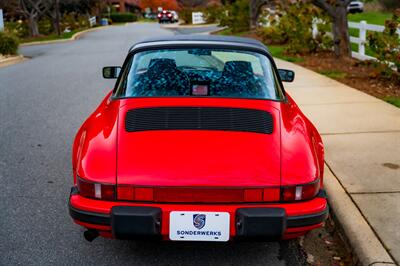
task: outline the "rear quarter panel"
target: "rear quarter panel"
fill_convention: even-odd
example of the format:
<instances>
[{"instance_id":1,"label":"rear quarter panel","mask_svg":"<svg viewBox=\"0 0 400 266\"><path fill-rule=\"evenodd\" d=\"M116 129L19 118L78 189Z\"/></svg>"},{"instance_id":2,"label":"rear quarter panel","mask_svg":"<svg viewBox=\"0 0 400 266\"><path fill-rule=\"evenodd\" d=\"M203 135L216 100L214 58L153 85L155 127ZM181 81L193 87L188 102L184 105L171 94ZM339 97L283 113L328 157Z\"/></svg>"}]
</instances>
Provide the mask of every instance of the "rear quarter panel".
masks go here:
<instances>
[{"instance_id":1,"label":"rear quarter panel","mask_svg":"<svg viewBox=\"0 0 400 266\"><path fill-rule=\"evenodd\" d=\"M317 178L321 178L321 186L322 182L324 165L324 153L322 140L318 132L314 126L301 111L290 95L287 95L287 102L281 104L281 136L282 162L281 160L282 185L291 185L312 182Z\"/></svg>"}]
</instances>

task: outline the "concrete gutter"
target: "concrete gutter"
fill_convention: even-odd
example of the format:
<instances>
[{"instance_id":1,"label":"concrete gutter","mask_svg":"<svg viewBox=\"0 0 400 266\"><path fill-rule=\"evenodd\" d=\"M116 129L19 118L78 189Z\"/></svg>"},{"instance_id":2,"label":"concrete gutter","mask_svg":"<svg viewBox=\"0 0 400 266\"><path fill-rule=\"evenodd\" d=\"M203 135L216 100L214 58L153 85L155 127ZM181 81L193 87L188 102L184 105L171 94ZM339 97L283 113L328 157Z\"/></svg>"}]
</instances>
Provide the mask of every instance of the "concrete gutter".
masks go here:
<instances>
[{"instance_id":1,"label":"concrete gutter","mask_svg":"<svg viewBox=\"0 0 400 266\"><path fill-rule=\"evenodd\" d=\"M350 197L346 192L328 166L325 167L324 182L324 186L329 196L328 200L332 211L342 227L359 262L363 265L395 265L394 262L366 220Z\"/></svg>"},{"instance_id":2,"label":"concrete gutter","mask_svg":"<svg viewBox=\"0 0 400 266\"><path fill-rule=\"evenodd\" d=\"M18 56L13 56L2 58L0 60L0 68L3 67L5 67L11 65L16 64L25 60L25 58L21 55L16 55Z\"/></svg>"}]
</instances>

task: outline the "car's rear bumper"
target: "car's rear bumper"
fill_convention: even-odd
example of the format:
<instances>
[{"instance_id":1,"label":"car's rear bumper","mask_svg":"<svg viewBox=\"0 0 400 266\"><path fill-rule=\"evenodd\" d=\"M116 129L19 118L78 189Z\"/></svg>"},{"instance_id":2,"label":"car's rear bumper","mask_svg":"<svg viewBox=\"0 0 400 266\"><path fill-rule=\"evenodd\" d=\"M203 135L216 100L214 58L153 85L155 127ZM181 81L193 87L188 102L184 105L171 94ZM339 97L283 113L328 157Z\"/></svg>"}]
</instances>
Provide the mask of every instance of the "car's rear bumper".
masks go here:
<instances>
[{"instance_id":1,"label":"car's rear bumper","mask_svg":"<svg viewBox=\"0 0 400 266\"><path fill-rule=\"evenodd\" d=\"M272 240L299 236L310 230L319 227L326 218L329 212L325 193L322 189L317 197L309 201L279 204L206 204L166 204L118 202L103 201L85 198L76 194L76 190L72 189L69 204L69 213L76 223L87 228L99 231L101 235L123 239L130 238L140 238L169 239L169 215L171 211L195 211L228 212L230 216L230 239L259 239Z\"/></svg>"}]
</instances>

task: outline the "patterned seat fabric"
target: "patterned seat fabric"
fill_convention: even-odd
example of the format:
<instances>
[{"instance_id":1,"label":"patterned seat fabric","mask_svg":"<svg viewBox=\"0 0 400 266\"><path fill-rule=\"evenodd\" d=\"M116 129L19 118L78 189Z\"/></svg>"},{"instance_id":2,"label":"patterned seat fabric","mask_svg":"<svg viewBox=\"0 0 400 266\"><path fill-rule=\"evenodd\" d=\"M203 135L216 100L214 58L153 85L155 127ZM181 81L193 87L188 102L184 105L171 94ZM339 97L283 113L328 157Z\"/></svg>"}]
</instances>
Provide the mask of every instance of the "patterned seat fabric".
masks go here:
<instances>
[{"instance_id":1,"label":"patterned seat fabric","mask_svg":"<svg viewBox=\"0 0 400 266\"><path fill-rule=\"evenodd\" d=\"M190 95L190 83L189 79L186 74L179 70L174 59L162 58L160 59L151 59L148 67L147 72L139 76L135 81L133 86L134 96L171 96Z\"/></svg>"},{"instance_id":2,"label":"patterned seat fabric","mask_svg":"<svg viewBox=\"0 0 400 266\"><path fill-rule=\"evenodd\" d=\"M263 93L260 83L256 79L254 75L252 67L250 62L244 61L230 61L226 62L221 76L215 83L212 90L214 95L219 96L236 97L255 98L262 97Z\"/></svg>"}]
</instances>

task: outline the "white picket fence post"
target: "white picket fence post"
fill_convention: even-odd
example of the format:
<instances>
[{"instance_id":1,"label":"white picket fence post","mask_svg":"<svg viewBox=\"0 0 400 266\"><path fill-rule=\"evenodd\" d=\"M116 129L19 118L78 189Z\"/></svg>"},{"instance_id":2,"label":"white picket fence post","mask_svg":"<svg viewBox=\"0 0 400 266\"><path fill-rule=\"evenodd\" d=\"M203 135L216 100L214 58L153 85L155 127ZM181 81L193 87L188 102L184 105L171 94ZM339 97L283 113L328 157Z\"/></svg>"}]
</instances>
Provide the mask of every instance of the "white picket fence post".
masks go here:
<instances>
[{"instance_id":1,"label":"white picket fence post","mask_svg":"<svg viewBox=\"0 0 400 266\"><path fill-rule=\"evenodd\" d=\"M359 41L358 45L359 47L358 52L362 57L365 56L365 45L367 41L366 37L367 35L366 36L367 29L366 31L367 26L367 22L365 21L360 21L359 28Z\"/></svg>"},{"instance_id":2,"label":"white picket fence post","mask_svg":"<svg viewBox=\"0 0 400 266\"><path fill-rule=\"evenodd\" d=\"M92 26L96 25L96 17L94 16L92 17L90 17L89 20L90 27L94 27Z\"/></svg>"},{"instance_id":3,"label":"white picket fence post","mask_svg":"<svg viewBox=\"0 0 400 266\"><path fill-rule=\"evenodd\" d=\"M0 32L3 31L4 31L4 24L3 15L3 11L4 10L0 9Z\"/></svg>"}]
</instances>

